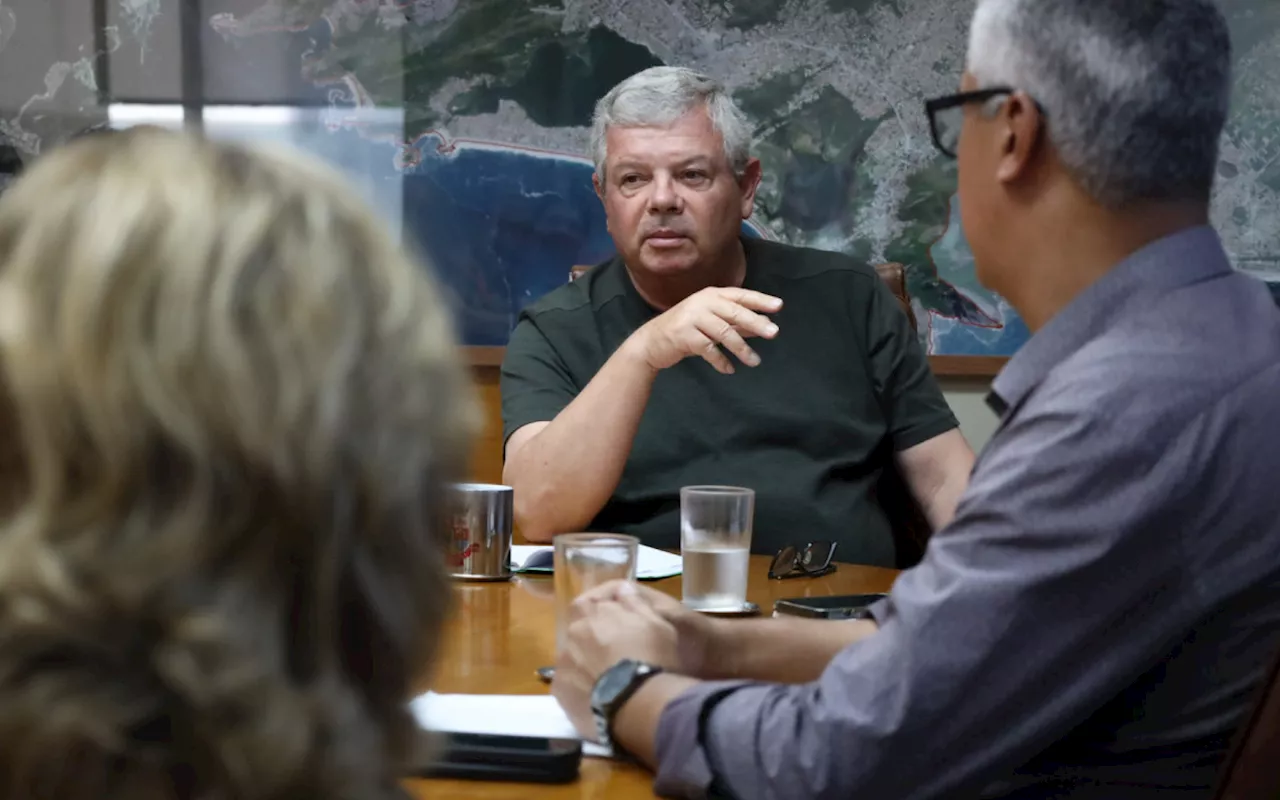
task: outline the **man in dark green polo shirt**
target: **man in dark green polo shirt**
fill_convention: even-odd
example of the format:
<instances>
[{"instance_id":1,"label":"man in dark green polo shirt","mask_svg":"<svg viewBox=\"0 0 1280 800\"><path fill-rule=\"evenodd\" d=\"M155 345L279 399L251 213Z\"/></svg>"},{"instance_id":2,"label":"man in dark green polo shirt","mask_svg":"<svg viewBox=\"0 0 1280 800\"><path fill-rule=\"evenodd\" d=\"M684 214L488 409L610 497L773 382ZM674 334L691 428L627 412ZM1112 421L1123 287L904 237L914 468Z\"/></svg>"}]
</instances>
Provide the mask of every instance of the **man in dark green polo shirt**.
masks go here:
<instances>
[{"instance_id":1,"label":"man in dark green polo shirt","mask_svg":"<svg viewBox=\"0 0 1280 800\"><path fill-rule=\"evenodd\" d=\"M834 540L840 560L893 566L894 544L887 518L870 493L893 458L935 530L950 520L974 459L900 307L873 269L838 254L741 237L740 222L751 214L761 164L749 156L750 128L719 83L687 69L662 67L644 71L616 86L597 106L593 137L597 187L620 255L526 308L512 334L502 369L506 482L514 487L517 525L531 541L547 541L558 532L593 530L632 533L655 547L679 547L679 488L694 484L744 485L757 491L753 552L771 553L788 544Z\"/></svg>"}]
</instances>

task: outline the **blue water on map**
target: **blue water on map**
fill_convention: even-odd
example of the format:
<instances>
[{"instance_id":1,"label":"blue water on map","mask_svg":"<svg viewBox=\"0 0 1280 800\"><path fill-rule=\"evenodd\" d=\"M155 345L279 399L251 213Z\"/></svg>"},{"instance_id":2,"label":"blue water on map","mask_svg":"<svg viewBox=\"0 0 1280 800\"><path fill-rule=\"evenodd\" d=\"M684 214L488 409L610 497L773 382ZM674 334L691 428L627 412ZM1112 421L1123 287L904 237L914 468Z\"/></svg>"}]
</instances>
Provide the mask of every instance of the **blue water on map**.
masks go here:
<instances>
[{"instance_id":1,"label":"blue water on map","mask_svg":"<svg viewBox=\"0 0 1280 800\"><path fill-rule=\"evenodd\" d=\"M605 226L604 212L592 188L589 164L498 149L460 148L449 154L440 154L427 142L421 162L403 172L403 228L405 236L423 252L452 293L463 342L473 345L504 345L522 307L566 282L572 265L592 265L608 259L616 252Z\"/></svg>"}]
</instances>

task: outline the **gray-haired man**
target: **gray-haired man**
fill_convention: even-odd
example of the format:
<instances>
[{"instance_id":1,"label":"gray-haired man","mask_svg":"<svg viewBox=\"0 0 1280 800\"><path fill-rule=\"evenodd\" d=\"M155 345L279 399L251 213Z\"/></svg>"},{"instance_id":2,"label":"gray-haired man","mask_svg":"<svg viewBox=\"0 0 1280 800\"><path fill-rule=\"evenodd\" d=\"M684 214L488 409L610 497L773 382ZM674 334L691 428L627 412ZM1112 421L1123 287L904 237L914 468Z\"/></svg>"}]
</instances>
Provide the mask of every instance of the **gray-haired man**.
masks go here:
<instances>
[{"instance_id":1,"label":"gray-haired man","mask_svg":"<svg viewBox=\"0 0 1280 800\"><path fill-rule=\"evenodd\" d=\"M750 127L720 83L688 69L661 67L638 73L611 90L597 105L594 133L595 182L620 256L526 308L510 339L502 369L506 481L515 488L516 520L527 539L548 542L555 533L588 529L634 533L651 546L679 548L679 489L686 484L727 483L756 489L754 550L767 553L810 540L835 540L841 560L891 566L897 558L887 516L871 494L881 473L894 462L935 529L949 521L974 461L904 315L873 269L847 256L741 237L741 221L750 215L762 165L749 155Z\"/></svg>"},{"instance_id":2,"label":"gray-haired man","mask_svg":"<svg viewBox=\"0 0 1280 800\"><path fill-rule=\"evenodd\" d=\"M991 400L1003 423L979 460L953 523L934 537L920 566L903 574L871 622L809 623L709 621L652 591L611 584L579 602L552 690L584 734L606 729L616 744L657 768L659 793L699 798L717 789L739 798L1208 798L1230 738L1280 641L1280 461L1280 317L1262 284L1233 271L1206 218L1229 93L1230 46L1225 21L1210 0L982 0L976 11L962 93L928 103L937 145L959 159L962 214L983 281L1012 302L1036 333L995 382Z\"/></svg>"}]
</instances>

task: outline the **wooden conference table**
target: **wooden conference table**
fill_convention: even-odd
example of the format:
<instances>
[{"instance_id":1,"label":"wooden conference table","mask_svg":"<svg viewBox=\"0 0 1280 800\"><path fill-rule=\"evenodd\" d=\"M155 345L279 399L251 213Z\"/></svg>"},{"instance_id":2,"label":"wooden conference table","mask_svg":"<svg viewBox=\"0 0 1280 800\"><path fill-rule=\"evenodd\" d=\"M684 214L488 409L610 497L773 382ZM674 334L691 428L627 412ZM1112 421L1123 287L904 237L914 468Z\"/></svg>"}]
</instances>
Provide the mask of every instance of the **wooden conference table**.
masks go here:
<instances>
[{"instance_id":1,"label":"wooden conference table","mask_svg":"<svg viewBox=\"0 0 1280 800\"><path fill-rule=\"evenodd\" d=\"M546 694L549 688L535 677L535 668L553 663L555 630L553 585L550 576L518 576L508 583L457 583L454 618L446 635L445 650L430 688L443 693L512 694ZM572 784L548 785L448 780L413 780L405 783L416 798L496 798L621 799L653 797L651 774L633 765L594 758L583 758L580 780ZM764 615L771 615L774 600L792 597L812 597L888 591L898 573L894 570L842 564L830 576L770 581L767 576L769 556L752 556L747 598L759 605ZM678 598L681 594L681 579L677 577L646 584Z\"/></svg>"}]
</instances>

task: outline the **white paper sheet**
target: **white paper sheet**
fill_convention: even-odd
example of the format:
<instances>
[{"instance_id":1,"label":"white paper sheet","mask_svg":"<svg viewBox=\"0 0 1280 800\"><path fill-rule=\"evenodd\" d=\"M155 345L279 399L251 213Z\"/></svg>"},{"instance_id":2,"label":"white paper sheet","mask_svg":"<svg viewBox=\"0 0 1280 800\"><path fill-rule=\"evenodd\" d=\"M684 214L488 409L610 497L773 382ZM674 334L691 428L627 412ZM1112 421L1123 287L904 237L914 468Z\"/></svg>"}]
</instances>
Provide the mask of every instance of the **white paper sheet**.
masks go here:
<instances>
[{"instance_id":1,"label":"white paper sheet","mask_svg":"<svg viewBox=\"0 0 1280 800\"><path fill-rule=\"evenodd\" d=\"M504 695L440 694L428 692L411 701L410 708L421 728L443 732L581 739L555 698L549 695ZM585 756L611 757L611 750L594 742L584 740L583 751Z\"/></svg>"},{"instance_id":2,"label":"white paper sheet","mask_svg":"<svg viewBox=\"0 0 1280 800\"><path fill-rule=\"evenodd\" d=\"M680 575L682 571L682 558L680 554L675 554L640 544L637 556L637 580L653 580ZM553 572L552 547L531 545L513 545L511 549L511 564L516 571L541 572ZM528 564L533 558L533 565Z\"/></svg>"}]
</instances>

